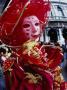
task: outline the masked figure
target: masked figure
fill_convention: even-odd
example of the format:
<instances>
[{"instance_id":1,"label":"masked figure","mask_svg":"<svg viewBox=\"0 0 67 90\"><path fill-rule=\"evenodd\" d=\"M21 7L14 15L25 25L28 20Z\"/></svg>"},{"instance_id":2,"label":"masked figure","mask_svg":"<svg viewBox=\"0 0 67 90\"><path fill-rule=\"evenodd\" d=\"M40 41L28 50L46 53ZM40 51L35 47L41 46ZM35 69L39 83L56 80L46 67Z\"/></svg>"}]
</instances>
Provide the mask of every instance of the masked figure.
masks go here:
<instances>
[{"instance_id":1,"label":"masked figure","mask_svg":"<svg viewBox=\"0 0 67 90\"><path fill-rule=\"evenodd\" d=\"M1 30L1 41L6 44L10 47L11 47L12 52L11 53L11 57L10 55L9 60L10 62L10 58L13 62L14 63L11 63L8 69L6 71L4 67L4 71L6 83L6 86L7 90L45 90L53 90L54 88L54 76L53 72L56 67L60 64L62 56L62 52L61 52L60 48L56 47L52 47L48 45L41 45L39 41L41 32L43 31L43 24L45 27L47 20L47 12L50 11L50 4L48 0L47 2L44 0L28 0L30 1L24 0L16 0L12 2L7 10L3 15L1 18L0 22ZM5 64L7 66L8 64L9 63ZM8 18L5 17L9 16L8 17Z\"/></svg>"}]
</instances>

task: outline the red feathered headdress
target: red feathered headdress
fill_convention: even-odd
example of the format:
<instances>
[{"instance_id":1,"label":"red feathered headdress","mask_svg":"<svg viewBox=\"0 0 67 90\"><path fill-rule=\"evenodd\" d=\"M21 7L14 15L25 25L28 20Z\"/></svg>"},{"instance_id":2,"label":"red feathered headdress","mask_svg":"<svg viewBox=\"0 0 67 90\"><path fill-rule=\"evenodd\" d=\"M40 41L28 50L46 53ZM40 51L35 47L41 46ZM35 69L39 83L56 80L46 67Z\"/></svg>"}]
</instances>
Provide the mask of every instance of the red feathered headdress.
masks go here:
<instances>
[{"instance_id":1,"label":"red feathered headdress","mask_svg":"<svg viewBox=\"0 0 67 90\"><path fill-rule=\"evenodd\" d=\"M22 28L21 23L24 17L28 16L33 15L37 16L42 23L46 24L48 16L48 11L50 11L50 4L48 0L47 1L45 0L13 0L12 2L2 16L1 18L0 16L0 27L1 31L0 32L1 40L5 43L11 45L18 46L16 45L20 45L25 41L23 41L25 37L23 35L21 32L21 26Z\"/></svg>"}]
</instances>

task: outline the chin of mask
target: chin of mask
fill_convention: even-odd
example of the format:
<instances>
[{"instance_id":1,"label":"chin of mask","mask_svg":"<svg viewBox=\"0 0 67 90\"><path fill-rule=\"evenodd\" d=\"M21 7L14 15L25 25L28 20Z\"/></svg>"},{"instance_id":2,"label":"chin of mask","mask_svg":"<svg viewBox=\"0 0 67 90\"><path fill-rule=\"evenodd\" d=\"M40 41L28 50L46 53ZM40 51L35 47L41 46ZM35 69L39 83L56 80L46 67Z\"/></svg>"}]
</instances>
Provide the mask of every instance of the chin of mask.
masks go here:
<instances>
[{"instance_id":1,"label":"chin of mask","mask_svg":"<svg viewBox=\"0 0 67 90\"><path fill-rule=\"evenodd\" d=\"M39 19L35 16L27 16L29 17L25 17L22 24L23 26L22 30L23 28L23 33L24 33L26 38L34 40L39 41L40 29L41 29Z\"/></svg>"}]
</instances>

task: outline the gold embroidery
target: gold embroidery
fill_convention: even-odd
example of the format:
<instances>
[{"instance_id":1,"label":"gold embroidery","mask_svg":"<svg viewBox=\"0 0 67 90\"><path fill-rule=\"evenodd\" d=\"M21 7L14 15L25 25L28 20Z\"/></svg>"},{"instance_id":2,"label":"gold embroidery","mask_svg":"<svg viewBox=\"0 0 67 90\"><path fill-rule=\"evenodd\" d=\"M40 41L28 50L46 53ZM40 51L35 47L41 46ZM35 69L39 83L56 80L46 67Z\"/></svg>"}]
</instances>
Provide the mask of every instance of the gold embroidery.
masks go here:
<instances>
[{"instance_id":1,"label":"gold embroidery","mask_svg":"<svg viewBox=\"0 0 67 90\"><path fill-rule=\"evenodd\" d=\"M42 78L39 74L32 75L34 74L27 72L24 74L26 75L24 79L28 81L27 82L32 84L32 83L36 84L39 83L40 80L41 82Z\"/></svg>"}]
</instances>

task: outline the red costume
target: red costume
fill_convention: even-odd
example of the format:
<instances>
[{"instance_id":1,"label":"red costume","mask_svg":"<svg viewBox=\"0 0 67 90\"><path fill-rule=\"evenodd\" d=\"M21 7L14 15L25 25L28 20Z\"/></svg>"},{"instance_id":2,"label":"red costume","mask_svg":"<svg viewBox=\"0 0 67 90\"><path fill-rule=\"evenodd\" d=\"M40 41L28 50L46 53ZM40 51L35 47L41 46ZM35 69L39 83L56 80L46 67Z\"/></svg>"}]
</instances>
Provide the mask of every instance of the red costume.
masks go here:
<instances>
[{"instance_id":1,"label":"red costume","mask_svg":"<svg viewBox=\"0 0 67 90\"><path fill-rule=\"evenodd\" d=\"M52 90L54 89L53 84L54 86L54 76L53 72L56 67L60 64L62 56L60 49L51 47L45 47L45 49L43 49L43 48L39 43L34 41L35 40L28 41L27 36L23 33L22 24L23 21L25 17L28 17L28 18L25 19L29 21L29 17L31 20L32 18L28 16L33 16L35 17L36 15L37 21L39 18L39 21L43 28L43 22L45 26L46 25L48 17L47 14L49 10L50 12L50 5L49 1L41 0L12 0L12 2L9 7L4 13L0 19L0 26L1 30L0 33L0 37L3 43L7 44L10 48L11 46L12 52L11 51L12 56L8 59L10 60L10 58L12 59L12 63L7 60L3 65L4 65L4 71L6 83L6 86L7 90ZM29 24L25 24L24 28L29 26L30 22ZM36 26L40 23L38 23L34 26ZM37 29L41 27L36 28ZM32 36L30 35L29 35L30 37ZM34 22L33 25L35 22L34 20ZM49 51L50 49L50 53Z\"/></svg>"}]
</instances>

